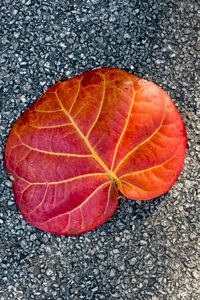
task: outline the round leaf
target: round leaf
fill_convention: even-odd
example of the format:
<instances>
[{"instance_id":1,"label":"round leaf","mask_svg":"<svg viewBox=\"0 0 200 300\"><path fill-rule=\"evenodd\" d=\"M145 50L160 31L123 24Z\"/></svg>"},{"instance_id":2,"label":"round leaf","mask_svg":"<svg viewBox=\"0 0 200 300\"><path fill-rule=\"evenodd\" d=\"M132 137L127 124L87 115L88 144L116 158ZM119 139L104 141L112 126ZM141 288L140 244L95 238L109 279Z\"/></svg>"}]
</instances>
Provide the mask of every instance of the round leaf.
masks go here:
<instances>
[{"instance_id":1,"label":"round leaf","mask_svg":"<svg viewBox=\"0 0 200 300\"><path fill-rule=\"evenodd\" d=\"M186 150L186 129L181 117L172 101L165 91L153 83L139 78L119 69L104 68L86 72L72 79L54 85L27 111L20 117L14 125L8 138L5 155L7 169L13 180L13 186L16 202L24 218L33 225L45 231L63 235L78 235L96 228L110 218L114 213L118 205L118 191L128 198L138 200L148 200L167 192L176 181L182 169Z\"/></svg>"}]
</instances>

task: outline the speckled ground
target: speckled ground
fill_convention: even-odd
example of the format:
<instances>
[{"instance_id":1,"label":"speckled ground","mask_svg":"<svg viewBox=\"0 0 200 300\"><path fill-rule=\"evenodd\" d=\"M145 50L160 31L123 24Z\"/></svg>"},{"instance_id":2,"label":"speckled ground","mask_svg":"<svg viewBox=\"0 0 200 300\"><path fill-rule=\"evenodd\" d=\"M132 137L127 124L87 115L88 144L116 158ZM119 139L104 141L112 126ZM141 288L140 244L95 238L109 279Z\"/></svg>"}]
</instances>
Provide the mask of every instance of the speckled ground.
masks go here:
<instances>
[{"instance_id":1,"label":"speckled ground","mask_svg":"<svg viewBox=\"0 0 200 300\"><path fill-rule=\"evenodd\" d=\"M0 198L0 299L5 300L13 299L97 300L128 300L200 300L200 196L198 183L200 172L200 146L199 142L200 130L200 1L176 0L172 1L134 0L73 0L36 1L30 0L3 0L0 9L0 111L0 157L1 161ZM10 181L4 168L3 155L6 138L13 123L21 113L35 101L50 85L62 79L71 77L86 70L102 66L122 68L159 84L167 90L174 100L186 122L189 140L185 167L179 180L166 196L144 203L129 201L123 201L114 217L98 229L80 237L60 237L44 233L28 225L22 218L15 205Z\"/></svg>"}]
</instances>

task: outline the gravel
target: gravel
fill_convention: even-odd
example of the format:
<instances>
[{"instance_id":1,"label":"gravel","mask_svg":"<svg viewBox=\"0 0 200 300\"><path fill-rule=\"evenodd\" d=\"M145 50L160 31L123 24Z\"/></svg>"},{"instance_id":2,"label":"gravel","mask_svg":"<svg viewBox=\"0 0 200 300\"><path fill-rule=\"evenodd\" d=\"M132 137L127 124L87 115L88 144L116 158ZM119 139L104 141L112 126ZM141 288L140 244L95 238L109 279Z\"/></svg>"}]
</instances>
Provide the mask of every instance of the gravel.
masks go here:
<instances>
[{"instance_id":1,"label":"gravel","mask_svg":"<svg viewBox=\"0 0 200 300\"><path fill-rule=\"evenodd\" d=\"M134 0L73 0L36 1L30 0L5 0L1 3L0 18L1 22L0 31L0 112L0 175L0 299L15 299L98 300L102 299L111 300L144 300L200 300L200 194L199 190L200 158L200 146L199 142L200 130L200 71L199 67L200 55L200 1L176 0L172 1ZM187 125L188 137L188 151L184 169L179 180L167 194L145 203L123 200L113 218L95 231L78 237L60 237L44 233L27 224L17 210L14 200L10 181L4 167L3 156L6 139L12 124L49 86L60 80L72 77L86 70L103 66L122 68L157 83L166 89L175 101Z\"/></svg>"}]
</instances>

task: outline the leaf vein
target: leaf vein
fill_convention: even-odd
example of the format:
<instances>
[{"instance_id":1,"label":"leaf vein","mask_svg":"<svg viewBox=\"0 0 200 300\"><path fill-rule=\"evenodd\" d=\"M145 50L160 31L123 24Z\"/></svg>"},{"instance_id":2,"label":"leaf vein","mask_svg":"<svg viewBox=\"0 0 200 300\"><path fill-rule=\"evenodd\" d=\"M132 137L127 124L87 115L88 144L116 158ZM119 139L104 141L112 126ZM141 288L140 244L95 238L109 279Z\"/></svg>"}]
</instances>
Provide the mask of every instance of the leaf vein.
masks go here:
<instances>
[{"instance_id":1,"label":"leaf vein","mask_svg":"<svg viewBox=\"0 0 200 300\"><path fill-rule=\"evenodd\" d=\"M86 138L88 138L95 125L97 122L102 111L103 105L105 101L105 97L106 83L105 76L102 75L103 80L104 79L103 83L104 81L103 86L103 92L102 99L99 109L98 113L95 120L92 125L88 131L88 134L87 132Z\"/></svg>"},{"instance_id":2,"label":"leaf vein","mask_svg":"<svg viewBox=\"0 0 200 300\"><path fill-rule=\"evenodd\" d=\"M134 147L134 148L125 155L123 159L121 159L121 160L117 166L114 171L116 173L119 169L124 161L139 147L140 147L146 143L152 138L155 136L162 126L163 120L164 122L165 112L165 108L164 106L164 111L160 124L151 135L142 142Z\"/></svg>"},{"instance_id":3,"label":"leaf vein","mask_svg":"<svg viewBox=\"0 0 200 300\"><path fill-rule=\"evenodd\" d=\"M89 202L89 199L95 195L101 188L105 186L109 183L111 182L109 181L108 181L104 183L99 186L84 200L81 204L70 211L60 214L49 219L44 222L38 223L38 225L41 225L53 220L54 219L55 219L62 216L69 215L76 210L81 208L84 204L85 206L85 202L86 204L88 200Z\"/></svg>"},{"instance_id":4,"label":"leaf vein","mask_svg":"<svg viewBox=\"0 0 200 300\"><path fill-rule=\"evenodd\" d=\"M133 82L131 80L132 86L133 96L131 100L131 104L129 110L123 130L118 140L115 150L113 157L112 163L111 166L111 170L113 169L114 163L116 158L117 152L119 148L121 141L124 135L126 130L129 123L130 118L132 111L133 106L136 93L133 86Z\"/></svg>"},{"instance_id":5,"label":"leaf vein","mask_svg":"<svg viewBox=\"0 0 200 300\"><path fill-rule=\"evenodd\" d=\"M31 146L22 141L21 137L16 133L18 132L15 132L21 143L21 144L14 147L11 147L11 150L16 149L18 147L22 146L22 145L30 149L30 150L35 151L46 154L51 155L59 156L74 157L83 158L88 157L92 157L92 155L90 154L74 154L70 153L54 152L48 151L39 149Z\"/></svg>"},{"instance_id":6,"label":"leaf vein","mask_svg":"<svg viewBox=\"0 0 200 300\"><path fill-rule=\"evenodd\" d=\"M39 204L35 207L34 208L33 210L28 212L29 215L34 213L40 206L41 208L41 206L44 202L47 194L48 186L48 184L45 189L44 195L42 199Z\"/></svg>"},{"instance_id":7,"label":"leaf vein","mask_svg":"<svg viewBox=\"0 0 200 300\"><path fill-rule=\"evenodd\" d=\"M102 176L107 174L105 173L87 173L89 174L85 174L78 176L73 177L68 179L58 181L54 181L38 182L30 182L23 178L19 176L16 177L20 179L21 179L30 184L30 186L35 185L54 185L66 183L75 181L81 179L94 176Z\"/></svg>"},{"instance_id":8,"label":"leaf vein","mask_svg":"<svg viewBox=\"0 0 200 300\"><path fill-rule=\"evenodd\" d=\"M83 140L88 148L92 154L92 155L94 158L98 163L105 171L106 172L108 177L112 179L114 178L117 180L118 180L115 174L110 170L109 169L96 152L90 143L86 136L84 136L84 135L74 120L68 111L66 110L58 96L56 92L55 92L57 99L61 107L69 119L76 130L77 132Z\"/></svg>"},{"instance_id":9,"label":"leaf vein","mask_svg":"<svg viewBox=\"0 0 200 300\"><path fill-rule=\"evenodd\" d=\"M175 154L171 156L171 157L160 164L158 164L152 167L148 168L133 172L129 173L127 173L121 176L120 179L122 179L127 176L131 176L137 174L143 173L147 171L150 171L163 166L164 167L165 167L164 165L166 164L176 157L176 152Z\"/></svg>"},{"instance_id":10,"label":"leaf vein","mask_svg":"<svg viewBox=\"0 0 200 300\"><path fill-rule=\"evenodd\" d=\"M63 124L56 125L42 126L37 126L29 124L30 127L38 129L48 129L59 128L71 125L70 123L65 123Z\"/></svg>"},{"instance_id":11,"label":"leaf vein","mask_svg":"<svg viewBox=\"0 0 200 300\"><path fill-rule=\"evenodd\" d=\"M81 88L82 77L79 81L79 83L77 93L75 97L69 110L69 112L70 114L74 106L76 101L78 98ZM57 96L57 93L56 94Z\"/></svg>"}]
</instances>

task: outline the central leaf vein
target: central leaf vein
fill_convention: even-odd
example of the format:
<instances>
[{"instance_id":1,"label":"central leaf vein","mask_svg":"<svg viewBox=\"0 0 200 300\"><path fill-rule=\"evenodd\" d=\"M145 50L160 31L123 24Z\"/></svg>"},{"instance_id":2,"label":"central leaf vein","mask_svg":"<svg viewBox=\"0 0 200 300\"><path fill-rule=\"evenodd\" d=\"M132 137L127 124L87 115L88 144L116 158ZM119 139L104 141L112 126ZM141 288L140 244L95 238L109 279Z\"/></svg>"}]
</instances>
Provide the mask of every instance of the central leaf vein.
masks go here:
<instances>
[{"instance_id":1,"label":"central leaf vein","mask_svg":"<svg viewBox=\"0 0 200 300\"><path fill-rule=\"evenodd\" d=\"M82 132L70 114L65 108L62 103L62 102L58 96L56 91L55 94L60 105L62 109L69 119L72 124L76 130L77 132L84 141L86 145L90 151L93 157L105 171L108 177L112 180L114 179L118 181L118 179L115 174L115 173L110 170L102 160L96 152L85 135Z\"/></svg>"}]
</instances>

